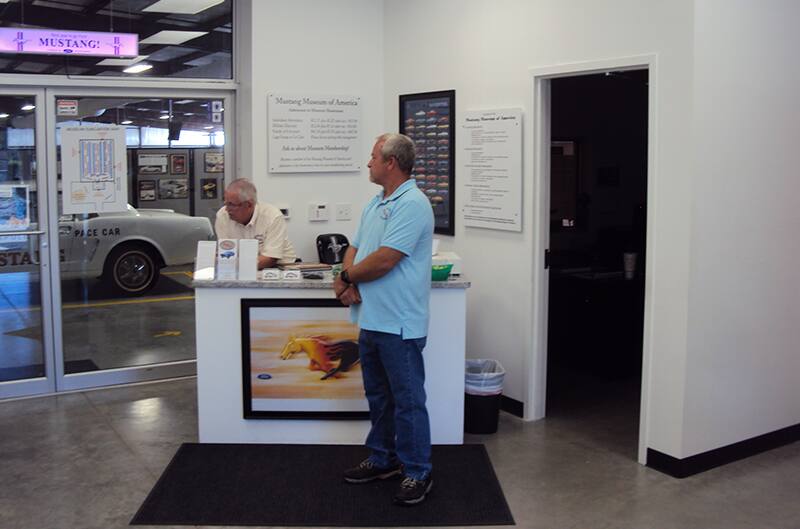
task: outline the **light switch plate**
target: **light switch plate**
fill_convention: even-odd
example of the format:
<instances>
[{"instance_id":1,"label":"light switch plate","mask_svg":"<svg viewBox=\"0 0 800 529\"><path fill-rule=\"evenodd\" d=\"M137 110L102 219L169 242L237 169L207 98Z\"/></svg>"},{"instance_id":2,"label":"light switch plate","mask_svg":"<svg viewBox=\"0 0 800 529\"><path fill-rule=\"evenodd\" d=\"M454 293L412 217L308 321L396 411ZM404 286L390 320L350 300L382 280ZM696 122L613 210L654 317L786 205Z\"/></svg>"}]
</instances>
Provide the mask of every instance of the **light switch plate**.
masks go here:
<instances>
[{"instance_id":1,"label":"light switch plate","mask_svg":"<svg viewBox=\"0 0 800 529\"><path fill-rule=\"evenodd\" d=\"M352 204L348 203L336 203L336 221L347 221L352 219Z\"/></svg>"}]
</instances>

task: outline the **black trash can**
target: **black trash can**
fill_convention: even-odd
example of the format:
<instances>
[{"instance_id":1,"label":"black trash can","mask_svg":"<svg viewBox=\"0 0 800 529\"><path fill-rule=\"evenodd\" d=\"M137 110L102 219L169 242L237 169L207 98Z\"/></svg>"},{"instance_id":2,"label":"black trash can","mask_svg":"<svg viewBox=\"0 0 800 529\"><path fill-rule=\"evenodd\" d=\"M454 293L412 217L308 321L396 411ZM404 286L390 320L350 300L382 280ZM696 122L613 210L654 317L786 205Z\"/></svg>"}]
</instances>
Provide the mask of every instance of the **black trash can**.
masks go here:
<instances>
[{"instance_id":1,"label":"black trash can","mask_svg":"<svg viewBox=\"0 0 800 529\"><path fill-rule=\"evenodd\" d=\"M501 365L495 360L468 359L466 363L465 386L465 406L464 429L466 433L481 434L495 433L498 428L500 405L501 401L503 380L505 372Z\"/></svg>"},{"instance_id":2,"label":"black trash can","mask_svg":"<svg viewBox=\"0 0 800 529\"><path fill-rule=\"evenodd\" d=\"M475 434L487 434L496 433L498 428L501 394L493 395L471 395L465 392L465 413L464 428L465 432Z\"/></svg>"}]
</instances>

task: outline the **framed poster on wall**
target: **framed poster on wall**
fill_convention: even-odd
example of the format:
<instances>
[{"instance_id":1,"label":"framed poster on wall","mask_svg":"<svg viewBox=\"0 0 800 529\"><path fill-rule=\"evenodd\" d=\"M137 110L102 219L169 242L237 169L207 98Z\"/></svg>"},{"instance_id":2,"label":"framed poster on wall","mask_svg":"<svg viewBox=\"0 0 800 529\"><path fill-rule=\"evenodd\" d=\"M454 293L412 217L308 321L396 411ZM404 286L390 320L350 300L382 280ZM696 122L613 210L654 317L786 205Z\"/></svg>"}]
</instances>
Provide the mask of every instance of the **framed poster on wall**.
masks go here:
<instances>
[{"instance_id":1,"label":"framed poster on wall","mask_svg":"<svg viewBox=\"0 0 800 529\"><path fill-rule=\"evenodd\" d=\"M167 174L168 166L168 155L161 153L153 154L139 153L137 159L138 171L138 175L156 175Z\"/></svg>"},{"instance_id":2,"label":"framed poster on wall","mask_svg":"<svg viewBox=\"0 0 800 529\"><path fill-rule=\"evenodd\" d=\"M430 200L433 209L435 222L435 234L454 235L455 183L455 90L399 95L399 131L414 140L416 147L416 159L412 175L416 179L418 186Z\"/></svg>"},{"instance_id":3,"label":"framed poster on wall","mask_svg":"<svg viewBox=\"0 0 800 529\"><path fill-rule=\"evenodd\" d=\"M218 193L217 178L200 178L201 192L201 199L206 200L212 200L218 198Z\"/></svg>"},{"instance_id":4,"label":"framed poster on wall","mask_svg":"<svg viewBox=\"0 0 800 529\"><path fill-rule=\"evenodd\" d=\"M159 184L159 200L172 199L183 199L188 198L188 179L183 178L181 179L162 179L158 180Z\"/></svg>"},{"instance_id":5,"label":"framed poster on wall","mask_svg":"<svg viewBox=\"0 0 800 529\"><path fill-rule=\"evenodd\" d=\"M170 173L178 175L187 173L187 158L186 154L171 154L170 157Z\"/></svg>"},{"instance_id":6,"label":"framed poster on wall","mask_svg":"<svg viewBox=\"0 0 800 529\"><path fill-rule=\"evenodd\" d=\"M156 201L156 180L138 180L139 201Z\"/></svg>"},{"instance_id":7,"label":"framed poster on wall","mask_svg":"<svg viewBox=\"0 0 800 529\"><path fill-rule=\"evenodd\" d=\"M224 153L220 152L205 152L204 155L204 168L205 172L210 173L220 173L224 172Z\"/></svg>"},{"instance_id":8,"label":"framed poster on wall","mask_svg":"<svg viewBox=\"0 0 800 529\"><path fill-rule=\"evenodd\" d=\"M364 393L358 350L358 328L349 320L349 309L335 299L294 299L241 299L242 339L243 415L245 419L269 418L318 419L368 419L368 406Z\"/></svg>"}]
</instances>

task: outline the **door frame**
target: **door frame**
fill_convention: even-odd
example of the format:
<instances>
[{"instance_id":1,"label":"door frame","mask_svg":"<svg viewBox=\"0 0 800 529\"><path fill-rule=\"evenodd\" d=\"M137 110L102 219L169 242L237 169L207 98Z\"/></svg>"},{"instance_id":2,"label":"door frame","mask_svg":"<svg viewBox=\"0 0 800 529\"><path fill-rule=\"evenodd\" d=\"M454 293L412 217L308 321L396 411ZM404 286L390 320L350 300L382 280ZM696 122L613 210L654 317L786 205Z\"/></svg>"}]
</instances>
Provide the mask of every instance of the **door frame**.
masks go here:
<instances>
[{"instance_id":1,"label":"door frame","mask_svg":"<svg viewBox=\"0 0 800 529\"><path fill-rule=\"evenodd\" d=\"M34 135L37 170L36 184L37 190L38 230L43 232L39 237L39 265L42 337L42 360L45 367L45 377L0 382L0 399L20 397L55 392L55 376L53 340L53 306L51 302L52 288L50 280L50 253L49 249L50 233L49 210L47 206L49 195L46 158L47 148L46 144L45 93L44 88L19 85L0 85L0 96L33 96L36 106L34 117L35 126Z\"/></svg>"},{"instance_id":2,"label":"door frame","mask_svg":"<svg viewBox=\"0 0 800 529\"><path fill-rule=\"evenodd\" d=\"M55 391L59 392L195 375L196 371L196 360L192 359L149 365L123 367L92 372L64 374L64 361L62 307L58 245L50 245L50 259L53 264L50 268L51 284L59 286L52 289L54 359L55 371ZM227 136L223 150L226 160L234 160L235 135L232 118L235 114L234 92L227 90L220 91L166 88L123 88L119 87L77 88L70 86L45 88L47 119L47 161L48 181L57 182L56 139L56 97L94 97L125 98L129 97L219 99L223 100L223 126ZM49 226L52 234L58 232L58 206L56 193L48 193L48 210L52 213ZM235 166L230 166L230 173L235 172Z\"/></svg>"},{"instance_id":3,"label":"door frame","mask_svg":"<svg viewBox=\"0 0 800 529\"><path fill-rule=\"evenodd\" d=\"M647 221L646 234L646 255L650 256L645 265L645 289L638 457L639 463L646 464L646 451L649 429L648 414L650 399L653 333L654 279L655 213L655 199L657 172L657 54L644 55L556 65L531 69L533 104L533 134L534 150L533 201L534 207L532 311L533 319L531 340L532 348L525 367L527 393L526 420L545 418L546 407L548 320L549 270L544 268L545 252L550 243L549 231L550 225L549 211L550 199L551 79L594 74L615 70L648 69Z\"/></svg>"}]
</instances>

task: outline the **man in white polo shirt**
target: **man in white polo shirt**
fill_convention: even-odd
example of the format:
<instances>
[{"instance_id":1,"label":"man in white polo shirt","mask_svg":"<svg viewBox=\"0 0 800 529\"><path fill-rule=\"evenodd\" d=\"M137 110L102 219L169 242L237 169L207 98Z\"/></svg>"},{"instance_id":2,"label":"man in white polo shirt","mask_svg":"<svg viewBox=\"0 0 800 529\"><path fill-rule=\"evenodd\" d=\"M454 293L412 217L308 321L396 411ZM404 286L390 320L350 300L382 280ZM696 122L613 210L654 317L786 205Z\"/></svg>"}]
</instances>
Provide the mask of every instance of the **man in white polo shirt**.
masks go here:
<instances>
[{"instance_id":1,"label":"man in white polo shirt","mask_svg":"<svg viewBox=\"0 0 800 529\"><path fill-rule=\"evenodd\" d=\"M278 264L295 263L296 255L287 235L286 223L280 210L271 204L258 202L256 188L248 179L240 178L230 183L224 192L224 206L216 213L215 230L218 239L255 239L259 241L258 269L273 267Z\"/></svg>"}]
</instances>

